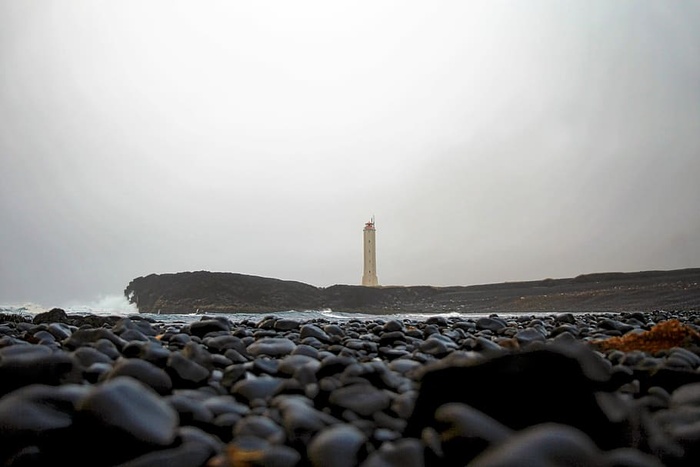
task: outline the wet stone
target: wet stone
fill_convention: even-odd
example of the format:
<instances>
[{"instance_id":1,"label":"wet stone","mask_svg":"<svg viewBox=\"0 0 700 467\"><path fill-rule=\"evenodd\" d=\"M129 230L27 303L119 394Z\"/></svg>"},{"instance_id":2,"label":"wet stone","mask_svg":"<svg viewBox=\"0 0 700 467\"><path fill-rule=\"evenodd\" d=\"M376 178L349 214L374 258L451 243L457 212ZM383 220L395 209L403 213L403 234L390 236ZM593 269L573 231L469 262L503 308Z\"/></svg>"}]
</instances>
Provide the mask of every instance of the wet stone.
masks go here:
<instances>
[{"instance_id":1,"label":"wet stone","mask_svg":"<svg viewBox=\"0 0 700 467\"><path fill-rule=\"evenodd\" d=\"M189 332L194 336L201 338L210 333L223 332L227 333L231 331L231 325L226 319L204 319L203 320L194 322L189 325Z\"/></svg>"},{"instance_id":2,"label":"wet stone","mask_svg":"<svg viewBox=\"0 0 700 467\"><path fill-rule=\"evenodd\" d=\"M576 342L577 338L572 334L568 332L564 332L557 335L552 339L552 343L555 343L564 344L564 345Z\"/></svg>"},{"instance_id":3,"label":"wet stone","mask_svg":"<svg viewBox=\"0 0 700 467\"><path fill-rule=\"evenodd\" d=\"M212 367L212 372L220 371L233 363L232 361L223 355L217 354L212 354L211 357L210 363Z\"/></svg>"},{"instance_id":4,"label":"wet stone","mask_svg":"<svg viewBox=\"0 0 700 467\"><path fill-rule=\"evenodd\" d=\"M613 330L619 332L619 335L621 335L631 331L635 329L635 327L617 320L607 319L603 319L598 323L598 327L602 329L609 330Z\"/></svg>"},{"instance_id":5,"label":"wet stone","mask_svg":"<svg viewBox=\"0 0 700 467\"><path fill-rule=\"evenodd\" d=\"M693 367L691 362L684 356L674 353L669 356L664 363L665 366L677 369L683 370L692 371L694 367Z\"/></svg>"},{"instance_id":6,"label":"wet stone","mask_svg":"<svg viewBox=\"0 0 700 467\"><path fill-rule=\"evenodd\" d=\"M92 348L93 347L105 355L109 357L113 360L115 360L122 355L119 350L114 343L106 339L100 339L92 344Z\"/></svg>"},{"instance_id":7,"label":"wet stone","mask_svg":"<svg viewBox=\"0 0 700 467\"><path fill-rule=\"evenodd\" d=\"M312 466L317 467L353 467L359 464L365 453L365 443L367 439L366 435L353 425L347 424L337 424L322 431L311 440L308 449L308 455Z\"/></svg>"},{"instance_id":8,"label":"wet stone","mask_svg":"<svg viewBox=\"0 0 700 467\"><path fill-rule=\"evenodd\" d=\"M568 324L564 324L556 327L552 329L549 333L550 337L555 337L559 335L564 333L568 333L574 336L578 336L580 330L576 326Z\"/></svg>"},{"instance_id":9,"label":"wet stone","mask_svg":"<svg viewBox=\"0 0 700 467\"><path fill-rule=\"evenodd\" d=\"M192 340L190 335L183 333L178 333L170 335L167 339L162 340L177 348L185 347L183 346Z\"/></svg>"},{"instance_id":10,"label":"wet stone","mask_svg":"<svg viewBox=\"0 0 700 467\"><path fill-rule=\"evenodd\" d=\"M348 339L344 342L344 346L348 349L357 351L376 352L378 347L376 343L372 342L369 342L365 340L358 339L354 339L350 338L352 339Z\"/></svg>"},{"instance_id":11,"label":"wet stone","mask_svg":"<svg viewBox=\"0 0 700 467\"><path fill-rule=\"evenodd\" d=\"M56 343L56 337L51 332L42 330L34 333L33 338L39 344L43 345L47 345Z\"/></svg>"},{"instance_id":12,"label":"wet stone","mask_svg":"<svg viewBox=\"0 0 700 467\"><path fill-rule=\"evenodd\" d=\"M172 353L168 356L166 371L170 376L175 387L196 387L205 383L209 376L209 370L203 366L187 358L178 351Z\"/></svg>"},{"instance_id":13,"label":"wet stone","mask_svg":"<svg viewBox=\"0 0 700 467\"><path fill-rule=\"evenodd\" d=\"M446 318L442 316L432 316L426 319L426 324L432 325L436 325L441 327L445 327L449 324Z\"/></svg>"},{"instance_id":14,"label":"wet stone","mask_svg":"<svg viewBox=\"0 0 700 467\"><path fill-rule=\"evenodd\" d=\"M296 345L294 342L287 338L265 337L248 345L247 352L252 356L256 356L265 355L275 357L288 355L295 349Z\"/></svg>"},{"instance_id":15,"label":"wet stone","mask_svg":"<svg viewBox=\"0 0 700 467\"><path fill-rule=\"evenodd\" d=\"M253 365L251 371L255 374L262 374L275 375L278 373L279 361L274 359L264 358L258 358L253 361Z\"/></svg>"},{"instance_id":16,"label":"wet stone","mask_svg":"<svg viewBox=\"0 0 700 467\"><path fill-rule=\"evenodd\" d=\"M247 352L243 354L233 349L229 349L224 352L224 356L233 363L244 363L249 362L250 358L246 356Z\"/></svg>"},{"instance_id":17,"label":"wet stone","mask_svg":"<svg viewBox=\"0 0 700 467\"><path fill-rule=\"evenodd\" d=\"M115 363L111 371L105 375L105 379L113 379L122 376L128 376L133 378L148 386L158 393L162 395L170 393L173 386L171 377L161 368L145 360L122 358Z\"/></svg>"},{"instance_id":18,"label":"wet stone","mask_svg":"<svg viewBox=\"0 0 700 467\"><path fill-rule=\"evenodd\" d=\"M545 342L546 340L544 334L537 330L533 328L529 328L516 332L515 337L520 345L525 345L529 344L533 342Z\"/></svg>"},{"instance_id":19,"label":"wet stone","mask_svg":"<svg viewBox=\"0 0 700 467\"><path fill-rule=\"evenodd\" d=\"M457 342L467 337L467 335L463 330L459 329L455 328L457 329L444 329L442 332L442 336L443 336L450 339L454 342Z\"/></svg>"},{"instance_id":20,"label":"wet stone","mask_svg":"<svg viewBox=\"0 0 700 467\"><path fill-rule=\"evenodd\" d=\"M79 403L78 409L81 414L88 416L97 424L119 433L134 442L164 446L168 445L174 441L179 420L177 413L168 403L147 386L129 377L119 377L94 387Z\"/></svg>"},{"instance_id":21,"label":"wet stone","mask_svg":"<svg viewBox=\"0 0 700 467\"><path fill-rule=\"evenodd\" d=\"M476 330L489 330L494 332L502 329L506 327L507 325L503 320L495 318L485 317L481 317L476 322Z\"/></svg>"},{"instance_id":22,"label":"wet stone","mask_svg":"<svg viewBox=\"0 0 700 467\"><path fill-rule=\"evenodd\" d=\"M438 407L449 402L463 403L483 412L508 427L518 429L544 422L556 422L581 428L603 446L618 443L621 435L598 404L595 392L603 381L597 380L598 358L592 350L583 348L573 350L550 347L526 352L498 355L471 366L460 366L444 367L440 361L427 369L420 382L420 391L414 411L409 421L405 435L417 437L421 427L434 425L434 414ZM478 381L479 384L461 385L457 381ZM562 393L567 395L567 401L577 401L570 405L560 398Z\"/></svg>"},{"instance_id":23,"label":"wet stone","mask_svg":"<svg viewBox=\"0 0 700 467\"><path fill-rule=\"evenodd\" d=\"M145 360L159 367L165 367L170 356L171 351L158 342L149 341L149 342L138 343L140 349L137 355L138 358Z\"/></svg>"},{"instance_id":24,"label":"wet stone","mask_svg":"<svg viewBox=\"0 0 700 467\"><path fill-rule=\"evenodd\" d=\"M411 438L405 438L392 442L384 442L378 450L371 453L364 462L359 465L362 467L394 467L398 466L405 467L425 467L424 445L419 439Z\"/></svg>"},{"instance_id":25,"label":"wet stone","mask_svg":"<svg viewBox=\"0 0 700 467\"><path fill-rule=\"evenodd\" d=\"M300 338L303 340L307 338L312 338L318 340L318 341L327 343L331 341L330 336L324 331L316 325L312 324L306 324L301 327L300 332Z\"/></svg>"},{"instance_id":26,"label":"wet stone","mask_svg":"<svg viewBox=\"0 0 700 467\"><path fill-rule=\"evenodd\" d=\"M406 421L403 419L392 416L383 411L373 412L372 419L373 423L370 427L371 429L378 428L384 428L393 432L394 433L401 433L405 429Z\"/></svg>"},{"instance_id":27,"label":"wet stone","mask_svg":"<svg viewBox=\"0 0 700 467\"><path fill-rule=\"evenodd\" d=\"M50 386L38 384L25 386L6 395L0 399L0 436L5 442L28 435L36 436L44 432L49 432L70 427L73 423L76 404L87 395L89 388L81 385Z\"/></svg>"},{"instance_id":28,"label":"wet stone","mask_svg":"<svg viewBox=\"0 0 700 467\"><path fill-rule=\"evenodd\" d=\"M477 337L476 342L475 340L474 350L483 351L495 351L499 352L503 350L501 346L494 342L489 339L482 337Z\"/></svg>"},{"instance_id":29,"label":"wet stone","mask_svg":"<svg viewBox=\"0 0 700 467\"><path fill-rule=\"evenodd\" d=\"M279 319L274 322L273 328L277 331L289 331L299 329L301 325L298 320L290 319L282 318L284 319Z\"/></svg>"},{"instance_id":30,"label":"wet stone","mask_svg":"<svg viewBox=\"0 0 700 467\"><path fill-rule=\"evenodd\" d=\"M457 345L450 339L444 336L434 334L424 341L419 347L421 351L434 356L442 356L457 348Z\"/></svg>"},{"instance_id":31,"label":"wet stone","mask_svg":"<svg viewBox=\"0 0 700 467\"><path fill-rule=\"evenodd\" d=\"M408 358L402 358L393 360L389 364L389 368L393 371L397 372L401 374L406 374L420 367L421 365L420 363L415 361Z\"/></svg>"},{"instance_id":32,"label":"wet stone","mask_svg":"<svg viewBox=\"0 0 700 467\"><path fill-rule=\"evenodd\" d=\"M383 410L389 407L391 400L387 393L368 384L353 384L353 385L341 387L334 390L329 397L329 402L343 408L349 409L358 414L364 416L369 416L378 411Z\"/></svg>"},{"instance_id":33,"label":"wet stone","mask_svg":"<svg viewBox=\"0 0 700 467\"><path fill-rule=\"evenodd\" d=\"M324 377L341 373L345 371L346 367L355 363L357 361L353 358L349 357L331 355L326 357L321 360L321 365L317 373L317 377L320 379Z\"/></svg>"},{"instance_id":34,"label":"wet stone","mask_svg":"<svg viewBox=\"0 0 700 467\"><path fill-rule=\"evenodd\" d=\"M317 371L320 366L320 362L316 361L311 361L295 369L295 370L292 376L295 381L304 386L317 383Z\"/></svg>"},{"instance_id":35,"label":"wet stone","mask_svg":"<svg viewBox=\"0 0 700 467\"><path fill-rule=\"evenodd\" d=\"M253 334L254 341L255 340L259 340L266 337L271 338L278 337L278 332L271 328L269 329L264 329L256 330Z\"/></svg>"},{"instance_id":36,"label":"wet stone","mask_svg":"<svg viewBox=\"0 0 700 467\"><path fill-rule=\"evenodd\" d=\"M202 430L194 427L185 426L178 429L177 440L173 443L174 447L155 450L129 460L124 463L119 465L119 467L149 467L159 465L166 465L169 467L183 467L204 466L209 459L220 453L223 449L221 442Z\"/></svg>"},{"instance_id":37,"label":"wet stone","mask_svg":"<svg viewBox=\"0 0 700 467\"><path fill-rule=\"evenodd\" d=\"M548 424L542 424L525 429L510 437L502 443L497 443L478 456L469 463L470 467L482 467L498 465L520 465L526 458L529 465L605 465L600 452L593 441L581 431L566 425Z\"/></svg>"},{"instance_id":38,"label":"wet stone","mask_svg":"<svg viewBox=\"0 0 700 467\"><path fill-rule=\"evenodd\" d=\"M480 411L465 404L449 403L438 408L435 413L435 418L439 423L438 434L442 452L445 460L449 465L465 464L493 444L505 441L514 431Z\"/></svg>"},{"instance_id":39,"label":"wet stone","mask_svg":"<svg viewBox=\"0 0 700 467\"><path fill-rule=\"evenodd\" d=\"M314 337L306 337L301 340L301 344L309 346L318 349L323 349L326 345L325 343L318 339Z\"/></svg>"},{"instance_id":40,"label":"wet stone","mask_svg":"<svg viewBox=\"0 0 700 467\"><path fill-rule=\"evenodd\" d=\"M432 335L434 334L438 334L441 332L440 331L437 325L426 325L423 330L423 338L427 338Z\"/></svg>"},{"instance_id":41,"label":"wet stone","mask_svg":"<svg viewBox=\"0 0 700 467\"><path fill-rule=\"evenodd\" d=\"M675 390L673 392L670 396L670 403L672 407L691 406L700 407L700 382L693 383L682 386Z\"/></svg>"},{"instance_id":42,"label":"wet stone","mask_svg":"<svg viewBox=\"0 0 700 467\"><path fill-rule=\"evenodd\" d=\"M462 330L468 333L473 331L476 329L476 325L474 321L470 320L462 320L455 322L452 326L454 327L453 328Z\"/></svg>"},{"instance_id":43,"label":"wet stone","mask_svg":"<svg viewBox=\"0 0 700 467\"><path fill-rule=\"evenodd\" d=\"M126 340L130 340L122 336L123 333L130 330L136 331L143 336L153 337L157 335L157 332L149 322L144 320L133 320L129 318L123 318L117 322L113 328L114 332Z\"/></svg>"},{"instance_id":44,"label":"wet stone","mask_svg":"<svg viewBox=\"0 0 700 467\"><path fill-rule=\"evenodd\" d=\"M82 346L93 343L101 339L105 339L110 341L119 349L123 348L126 342L110 330L105 328L91 328L89 329L78 329L67 339L63 343L64 348L70 350L74 350Z\"/></svg>"},{"instance_id":45,"label":"wet stone","mask_svg":"<svg viewBox=\"0 0 700 467\"><path fill-rule=\"evenodd\" d=\"M137 341L149 341L148 337L137 329L128 329L119 335L122 339L128 342Z\"/></svg>"},{"instance_id":46,"label":"wet stone","mask_svg":"<svg viewBox=\"0 0 700 467\"><path fill-rule=\"evenodd\" d=\"M310 368L317 369L321 366L321 362L313 357L305 355L289 355L280 360L277 369L281 374L290 375L294 375L300 368L308 365Z\"/></svg>"},{"instance_id":47,"label":"wet stone","mask_svg":"<svg viewBox=\"0 0 700 467\"><path fill-rule=\"evenodd\" d=\"M200 343L192 341L187 343L180 352L185 358L201 365L209 370L213 370L214 366L212 363L212 356L204 345Z\"/></svg>"},{"instance_id":48,"label":"wet stone","mask_svg":"<svg viewBox=\"0 0 700 467\"><path fill-rule=\"evenodd\" d=\"M133 341L127 342L121 350L121 355L128 358L138 358L142 351L142 345L146 342L142 341L137 341Z\"/></svg>"},{"instance_id":49,"label":"wet stone","mask_svg":"<svg viewBox=\"0 0 700 467\"><path fill-rule=\"evenodd\" d=\"M664 465L660 459L647 453L642 452L637 449L631 448L619 448L605 452L602 456L606 465L610 466L633 467L664 467Z\"/></svg>"},{"instance_id":50,"label":"wet stone","mask_svg":"<svg viewBox=\"0 0 700 467\"><path fill-rule=\"evenodd\" d=\"M406 350L390 348L380 347L377 351L380 357L384 358L390 361L392 360L410 356L410 352Z\"/></svg>"},{"instance_id":51,"label":"wet stone","mask_svg":"<svg viewBox=\"0 0 700 467\"><path fill-rule=\"evenodd\" d=\"M555 321L559 322L560 323L572 324L576 324L576 319L572 313L560 313L554 315Z\"/></svg>"},{"instance_id":52,"label":"wet stone","mask_svg":"<svg viewBox=\"0 0 700 467\"><path fill-rule=\"evenodd\" d=\"M238 364L233 364L227 367L223 370L223 375L221 380L221 384L225 386L230 388L234 383L242 379L247 374L248 368L246 364L236 363Z\"/></svg>"},{"instance_id":53,"label":"wet stone","mask_svg":"<svg viewBox=\"0 0 700 467\"><path fill-rule=\"evenodd\" d=\"M314 406L312 401L307 397L295 395L276 396L271 402L272 405L280 410L283 425L288 439L294 443L299 442L306 443L317 433L327 426L340 422L328 414L318 410Z\"/></svg>"},{"instance_id":54,"label":"wet stone","mask_svg":"<svg viewBox=\"0 0 700 467\"><path fill-rule=\"evenodd\" d=\"M207 397L203 400L203 404L216 416L231 413L243 416L249 413L250 409L248 405L240 403L232 395L222 395L218 396Z\"/></svg>"},{"instance_id":55,"label":"wet stone","mask_svg":"<svg viewBox=\"0 0 700 467\"><path fill-rule=\"evenodd\" d=\"M261 465L273 467L294 467L298 466L301 460L301 456L298 451L288 446L280 445L272 445L265 449L261 459Z\"/></svg>"},{"instance_id":56,"label":"wet stone","mask_svg":"<svg viewBox=\"0 0 700 467\"><path fill-rule=\"evenodd\" d=\"M389 346L393 345L397 342L405 342L406 338L405 334L401 331L397 330L398 331L392 331L386 332L381 334L379 342L379 346Z\"/></svg>"},{"instance_id":57,"label":"wet stone","mask_svg":"<svg viewBox=\"0 0 700 467\"><path fill-rule=\"evenodd\" d=\"M209 348L212 351L219 353L224 353L226 350L233 349L240 353L246 353L246 346L240 338L232 335L220 335L216 336L203 338L203 344Z\"/></svg>"},{"instance_id":58,"label":"wet stone","mask_svg":"<svg viewBox=\"0 0 700 467\"><path fill-rule=\"evenodd\" d=\"M80 366L79 362L69 353L61 351L52 351L49 347L38 345L29 346L14 346L6 348L0 350L0 396L18 388L32 384L58 385L62 383L79 383L81 378L79 373L72 371Z\"/></svg>"},{"instance_id":59,"label":"wet stone","mask_svg":"<svg viewBox=\"0 0 700 467\"><path fill-rule=\"evenodd\" d=\"M91 347L81 347L72 352L72 354L79 363L84 367L88 367L94 363L102 363L113 364L114 360L108 356L96 349Z\"/></svg>"},{"instance_id":60,"label":"wet stone","mask_svg":"<svg viewBox=\"0 0 700 467\"><path fill-rule=\"evenodd\" d=\"M181 425L192 425L197 426L203 424L208 424L212 422L214 415L212 411L207 407L203 401L188 396L184 394L173 394L164 399L177 411L179 419Z\"/></svg>"},{"instance_id":61,"label":"wet stone","mask_svg":"<svg viewBox=\"0 0 700 467\"><path fill-rule=\"evenodd\" d=\"M112 370L112 364L102 363L94 363L83 370L83 377L87 382L91 383L95 383L104 379L105 375Z\"/></svg>"},{"instance_id":62,"label":"wet stone","mask_svg":"<svg viewBox=\"0 0 700 467\"><path fill-rule=\"evenodd\" d=\"M343 337L345 336L345 332L341 326L333 324L328 324L330 325L327 325L322 328L324 332L330 336Z\"/></svg>"},{"instance_id":63,"label":"wet stone","mask_svg":"<svg viewBox=\"0 0 700 467\"><path fill-rule=\"evenodd\" d=\"M700 355L697 354L685 348L675 347L670 350L669 359L676 359L680 362L681 361L685 363L682 365L690 369L695 369L700 367Z\"/></svg>"},{"instance_id":64,"label":"wet stone","mask_svg":"<svg viewBox=\"0 0 700 467\"><path fill-rule=\"evenodd\" d=\"M384 324L383 329L384 333L391 332L399 331L403 332L404 330L404 324L397 320L390 320Z\"/></svg>"},{"instance_id":65,"label":"wet stone","mask_svg":"<svg viewBox=\"0 0 700 467\"><path fill-rule=\"evenodd\" d=\"M68 320L68 316L65 310L58 308L54 308L49 311L36 314L33 319L33 323L36 324L45 323L64 322Z\"/></svg>"},{"instance_id":66,"label":"wet stone","mask_svg":"<svg viewBox=\"0 0 700 467\"><path fill-rule=\"evenodd\" d=\"M284 429L269 418L261 416L249 416L242 419L236 426L234 430L234 436L254 436L263 439L272 444L281 444L285 441L286 437Z\"/></svg>"},{"instance_id":67,"label":"wet stone","mask_svg":"<svg viewBox=\"0 0 700 467\"><path fill-rule=\"evenodd\" d=\"M283 386L284 382L282 379L273 377L266 375L262 375L262 376L241 380L235 383L231 390L233 394L241 396L245 401L252 401L258 399L264 400L276 395Z\"/></svg>"}]
</instances>

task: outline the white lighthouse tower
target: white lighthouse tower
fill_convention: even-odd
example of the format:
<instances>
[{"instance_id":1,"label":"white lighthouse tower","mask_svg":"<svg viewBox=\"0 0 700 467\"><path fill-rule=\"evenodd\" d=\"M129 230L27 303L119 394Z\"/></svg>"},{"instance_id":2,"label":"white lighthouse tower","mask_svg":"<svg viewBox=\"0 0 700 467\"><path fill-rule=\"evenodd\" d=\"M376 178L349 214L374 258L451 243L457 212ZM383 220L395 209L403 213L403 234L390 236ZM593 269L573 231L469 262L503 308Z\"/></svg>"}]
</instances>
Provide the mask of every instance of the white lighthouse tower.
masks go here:
<instances>
[{"instance_id":1,"label":"white lighthouse tower","mask_svg":"<svg viewBox=\"0 0 700 467\"><path fill-rule=\"evenodd\" d=\"M376 273L376 242L375 237L376 231L375 226L374 217L373 215L371 221L367 222L363 230L364 256L364 266L362 280L362 286L378 286L378 279Z\"/></svg>"}]
</instances>

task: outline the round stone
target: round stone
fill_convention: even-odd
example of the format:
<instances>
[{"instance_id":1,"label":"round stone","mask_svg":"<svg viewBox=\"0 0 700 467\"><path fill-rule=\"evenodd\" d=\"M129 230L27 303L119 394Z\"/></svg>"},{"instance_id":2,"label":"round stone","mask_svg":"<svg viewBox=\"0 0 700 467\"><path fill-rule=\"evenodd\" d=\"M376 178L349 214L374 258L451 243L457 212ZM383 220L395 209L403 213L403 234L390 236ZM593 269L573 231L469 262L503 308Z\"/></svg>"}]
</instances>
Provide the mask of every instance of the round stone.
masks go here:
<instances>
[{"instance_id":1,"label":"round stone","mask_svg":"<svg viewBox=\"0 0 700 467\"><path fill-rule=\"evenodd\" d=\"M325 467L329 466L338 467L353 467L358 465L367 438L365 434L353 425L347 424L338 424L327 428L318 433L311 441L307 450L310 462L313 467Z\"/></svg>"},{"instance_id":2,"label":"round stone","mask_svg":"<svg viewBox=\"0 0 700 467\"><path fill-rule=\"evenodd\" d=\"M117 431L140 442L162 446L167 446L174 441L179 421L178 413L151 388L130 377L121 376L93 388L78 404L79 411L101 425Z\"/></svg>"},{"instance_id":3,"label":"round stone","mask_svg":"<svg viewBox=\"0 0 700 467\"><path fill-rule=\"evenodd\" d=\"M252 356L267 355L272 357L288 355L294 351L296 344L288 338L264 337L248 345L247 352Z\"/></svg>"}]
</instances>

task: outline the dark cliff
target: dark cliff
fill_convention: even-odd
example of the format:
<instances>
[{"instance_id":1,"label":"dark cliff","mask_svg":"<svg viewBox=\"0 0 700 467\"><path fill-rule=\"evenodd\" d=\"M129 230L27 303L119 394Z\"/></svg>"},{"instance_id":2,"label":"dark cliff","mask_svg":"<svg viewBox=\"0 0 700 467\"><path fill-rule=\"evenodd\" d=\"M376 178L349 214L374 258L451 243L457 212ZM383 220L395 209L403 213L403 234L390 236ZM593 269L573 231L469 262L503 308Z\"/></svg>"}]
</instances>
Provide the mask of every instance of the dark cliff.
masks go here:
<instances>
[{"instance_id":1,"label":"dark cliff","mask_svg":"<svg viewBox=\"0 0 700 467\"><path fill-rule=\"evenodd\" d=\"M125 290L126 297L139 308L139 312L188 313L199 311L214 311L229 312L242 311L259 312L295 309L318 309L321 305L319 288L298 282L232 273L199 271L167 274L153 274L132 280Z\"/></svg>"},{"instance_id":2,"label":"dark cliff","mask_svg":"<svg viewBox=\"0 0 700 467\"><path fill-rule=\"evenodd\" d=\"M406 286L366 287L354 285L337 285L321 288L299 282L233 273L199 271L149 275L132 280L125 289L125 296L144 313L239 312L270 312L290 310L315 310L329 308L335 311L378 313L424 312L428 313L449 312L603 311L700 310L700 269L680 269L682 270L587 274L571 278L465 286L436 287L428 286Z\"/></svg>"}]
</instances>

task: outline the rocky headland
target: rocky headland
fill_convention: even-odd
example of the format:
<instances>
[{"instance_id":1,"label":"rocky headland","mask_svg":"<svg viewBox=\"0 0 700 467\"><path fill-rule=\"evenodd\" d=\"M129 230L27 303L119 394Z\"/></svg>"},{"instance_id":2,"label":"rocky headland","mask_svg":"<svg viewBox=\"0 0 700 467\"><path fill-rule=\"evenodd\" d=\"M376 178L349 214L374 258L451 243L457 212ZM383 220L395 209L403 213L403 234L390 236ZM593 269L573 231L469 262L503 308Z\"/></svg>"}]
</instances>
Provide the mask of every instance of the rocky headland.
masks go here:
<instances>
[{"instance_id":1,"label":"rocky headland","mask_svg":"<svg viewBox=\"0 0 700 467\"><path fill-rule=\"evenodd\" d=\"M330 309L334 311L385 314L401 313L488 312L587 312L594 311L629 312L659 309L666 310L700 310L700 268L662 271L620 272L585 274L572 278L462 286L393 286L367 287L356 285L335 285L328 287L318 287L300 282L234 273L202 271L156 274L135 278L129 283L124 292L128 299L143 313L233 313L237 312L262 313L290 310L309 310Z\"/></svg>"}]
</instances>

